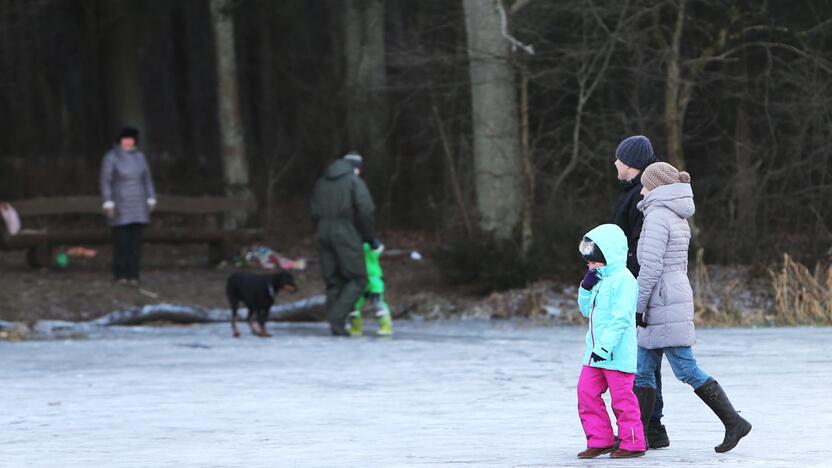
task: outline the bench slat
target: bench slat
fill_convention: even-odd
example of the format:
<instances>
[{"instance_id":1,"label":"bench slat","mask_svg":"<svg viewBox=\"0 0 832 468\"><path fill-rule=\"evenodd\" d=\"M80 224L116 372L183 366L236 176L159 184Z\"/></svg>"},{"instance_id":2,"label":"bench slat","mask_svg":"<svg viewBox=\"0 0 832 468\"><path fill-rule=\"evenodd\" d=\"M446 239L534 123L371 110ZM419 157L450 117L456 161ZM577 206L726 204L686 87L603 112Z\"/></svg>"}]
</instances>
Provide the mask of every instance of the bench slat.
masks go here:
<instances>
[{"instance_id":1,"label":"bench slat","mask_svg":"<svg viewBox=\"0 0 832 468\"><path fill-rule=\"evenodd\" d=\"M262 231L255 229L226 230L203 228L149 228L143 232L143 243L172 244L188 244L211 243L225 241L236 243L244 243L262 239ZM93 245L108 244L112 242L110 230L105 229L57 232L40 231L27 233L23 232L15 236L11 236L7 234L0 236L0 248L11 250L23 249L41 245Z\"/></svg>"},{"instance_id":2,"label":"bench slat","mask_svg":"<svg viewBox=\"0 0 832 468\"><path fill-rule=\"evenodd\" d=\"M217 214L242 210L250 210L255 208L253 200L244 200L218 196L210 196L194 197L157 194L158 204L155 211L160 213L200 215ZM8 202L17 210L20 217L60 215L65 214L102 214L102 202L100 197L94 196L68 196L64 197L35 198Z\"/></svg>"}]
</instances>

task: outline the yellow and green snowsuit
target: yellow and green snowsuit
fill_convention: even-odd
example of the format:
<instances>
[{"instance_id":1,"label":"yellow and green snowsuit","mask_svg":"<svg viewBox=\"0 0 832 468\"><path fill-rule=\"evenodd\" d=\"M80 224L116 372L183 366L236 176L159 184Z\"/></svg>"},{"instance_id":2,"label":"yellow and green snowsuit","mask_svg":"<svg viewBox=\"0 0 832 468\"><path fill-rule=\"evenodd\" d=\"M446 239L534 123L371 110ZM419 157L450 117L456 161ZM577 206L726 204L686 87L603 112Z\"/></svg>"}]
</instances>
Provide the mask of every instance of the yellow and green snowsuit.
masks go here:
<instances>
[{"instance_id":1,"label":"yellow and green snowsuit","mask_svg":"<svg viewBox=\"0 0 832 468\"><path fill-rule=\"evenodd\" d=\"M356 303L350 318L350 334L359 336L362 332L362 327L361 312L368 299L375 310L380 327L379 334L384 335L392 334L392 319L389 307L384 300L384 295L385 287L383 279L383 272L379 260L383 249L373 251L369 244L364 243L363 247L365 255L365 260L367 276L368 280L366 289Z\"/></svg>"}]
</instances>

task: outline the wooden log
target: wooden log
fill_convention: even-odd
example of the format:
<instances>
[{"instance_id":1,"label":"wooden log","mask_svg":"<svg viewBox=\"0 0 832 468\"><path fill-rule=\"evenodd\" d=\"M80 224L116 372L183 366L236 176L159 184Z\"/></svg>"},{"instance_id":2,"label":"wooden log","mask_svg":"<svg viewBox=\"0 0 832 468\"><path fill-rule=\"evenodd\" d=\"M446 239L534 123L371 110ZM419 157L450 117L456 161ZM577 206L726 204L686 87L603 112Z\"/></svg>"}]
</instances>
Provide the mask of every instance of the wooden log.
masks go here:
<instances>
[{"instance_id":1,"label":"wooden log","mask_svg":"<svg viewBox=\"0 0 832 468\"><path fill-rule=\"evenodd\" d=\"M231 311L227 309L194 307L169 304L157 304L132 308L114 312L86 323L99 326L132 325L140 325L144 323L161 321L175 323L201 323L228 322L231 318ZM324 316L324 310L325 298L322 294L290 303L273 306L270 312L269 321L293 322L304 321L320 321ZM241 309L239 317L244 320L247 316L247 310Z\"/></svg>"}]
</instances>

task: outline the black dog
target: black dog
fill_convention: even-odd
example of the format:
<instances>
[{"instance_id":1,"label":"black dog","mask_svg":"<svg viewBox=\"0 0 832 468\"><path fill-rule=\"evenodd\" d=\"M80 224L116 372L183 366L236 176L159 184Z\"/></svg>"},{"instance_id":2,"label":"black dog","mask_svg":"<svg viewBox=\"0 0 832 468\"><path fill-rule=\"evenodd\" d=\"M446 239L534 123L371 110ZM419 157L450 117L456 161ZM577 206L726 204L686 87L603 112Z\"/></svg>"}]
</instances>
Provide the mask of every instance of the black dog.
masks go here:
<instances>
[{"instance_id":1,"label":"black dog","mask_svg":"<svg viewBox=\"0 0 832 468\"><path fill-rule=\"evenodd\" d=\"M226 291L232 313L232 319L231 324L233 337L240 337L236 324L237 310L241 301L248 309L248 324L253 334L262 337L270 337L266 330L265 324L269 316L270 310L279 291L284 290L291 292L298 291L292 276L288 271L282 271L271 275L260 275L240 272L231 274L227 280ZM254 326L255 316L260 328Z\"/></svg>"}]
</instances>

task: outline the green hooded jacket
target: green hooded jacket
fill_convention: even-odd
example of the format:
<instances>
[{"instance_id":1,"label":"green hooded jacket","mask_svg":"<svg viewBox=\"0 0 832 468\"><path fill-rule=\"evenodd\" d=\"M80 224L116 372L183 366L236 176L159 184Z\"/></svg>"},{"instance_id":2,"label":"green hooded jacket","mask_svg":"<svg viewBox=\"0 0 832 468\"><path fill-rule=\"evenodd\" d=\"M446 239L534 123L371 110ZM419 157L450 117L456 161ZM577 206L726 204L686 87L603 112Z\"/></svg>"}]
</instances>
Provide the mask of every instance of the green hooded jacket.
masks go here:
<instances>
[{"instance_id":1,"label":"green hooded jacket","mask_svg":"<svg viewBox=\"0 0 832 468\"><path fill-rule=\"evenodd\" d=\"M319 238L328 238L338 234L357 235L361 242L371 243L375 238L374 225L374 215L375 207L370 193L364 181L354 172L352 164L345 160L339 158L329 166L324 175L316 183L311 205L311 215L318 231Z\"/></svg>"},{"instance_id":2,"label":"green hooded jacket","mask_svg":"<svg viewBox=\"0 0 832 468\"><path fill-rule=\"evenodd\" d=\"M381 252L376 252L372 250L369 244L365 243L363 245L365 256L365 260L368 278L368 284L366 292L373 294L383 294L384 292L383 272L380 263Z\"/></svg>"}]
</instances>

